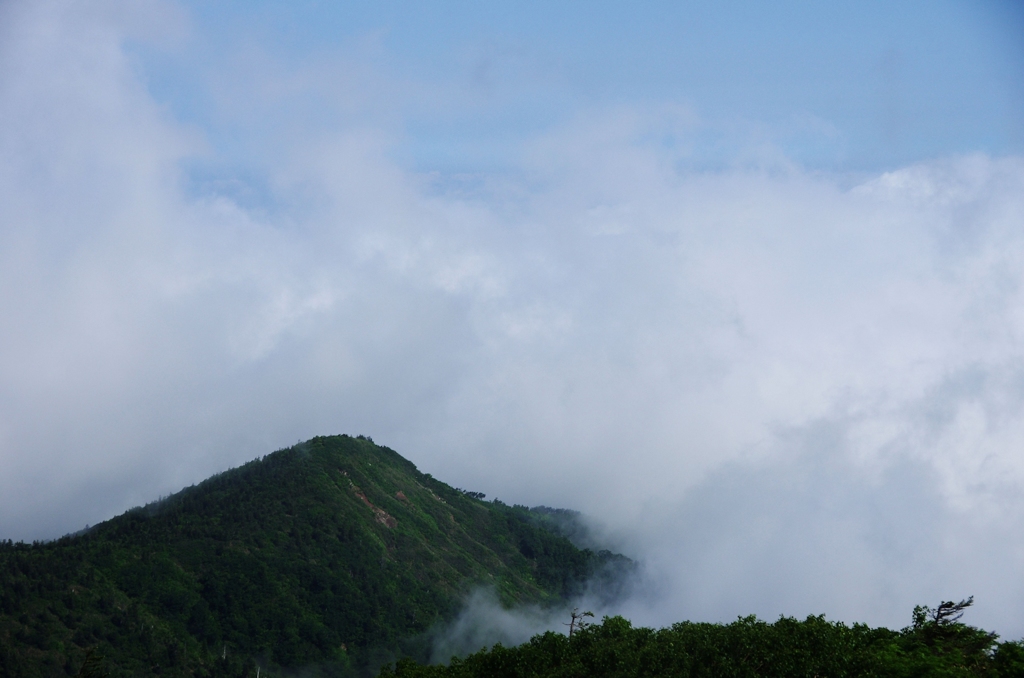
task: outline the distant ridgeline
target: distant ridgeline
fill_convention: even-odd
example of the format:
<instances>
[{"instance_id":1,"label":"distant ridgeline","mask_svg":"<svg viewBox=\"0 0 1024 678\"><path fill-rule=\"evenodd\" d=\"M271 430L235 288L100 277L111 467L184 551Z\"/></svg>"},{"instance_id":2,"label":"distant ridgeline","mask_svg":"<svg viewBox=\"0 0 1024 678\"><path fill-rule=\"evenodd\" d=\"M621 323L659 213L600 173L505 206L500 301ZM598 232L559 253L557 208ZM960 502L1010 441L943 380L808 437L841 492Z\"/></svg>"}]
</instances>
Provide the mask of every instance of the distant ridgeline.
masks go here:
<instances>
[{"instance_id":1,"label":"distant ridgeline","mask_svg":"<svg viewBox=\"0 0 1024 678\"><path fill-rule=\"evenodd\" d=\"M0 545L0 676L110 675L229 676L282 675L282 668L323 676L364 675L399 656L429 657L429 629L455 616L467 591L479 585L492 586L504 604L561 602L595 585L609 597L636 566L622 555L576 547L570 538L581 533L571 512L508 505L455 489L425 474L392 450L363 437L319 437L216 476L158 502L132 510L80 534L45 543Z\"/></svg>"}]
</instances>

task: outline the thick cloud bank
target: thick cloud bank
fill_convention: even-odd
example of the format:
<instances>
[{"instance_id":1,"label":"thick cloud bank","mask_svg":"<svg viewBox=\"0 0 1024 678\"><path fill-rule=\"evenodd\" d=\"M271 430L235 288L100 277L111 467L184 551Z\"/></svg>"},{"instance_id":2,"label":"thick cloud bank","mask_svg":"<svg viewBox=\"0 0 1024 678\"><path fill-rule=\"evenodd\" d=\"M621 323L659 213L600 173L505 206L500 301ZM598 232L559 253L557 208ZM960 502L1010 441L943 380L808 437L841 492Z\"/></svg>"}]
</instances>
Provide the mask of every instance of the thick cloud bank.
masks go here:
<instances>
[{"instance_id":1,"label":"thick cloud bank","mask_svg":"<svg viewBox=\"0 0 1024 678\"><path fill-rule=\"evenodd\" d=\"M0 538L54 537L301 438L342 432L369 434L448 482L519 503L573 506L599 518L630 553L645 560L658 594L624 609L639 623L809 613L902 626L914 604L976 595L973 621L1012 637L1023 635L1024 492L1024 159L976 156L939 159L869 176L810 173L764 151L757 162L715 171L683 170L686 142L701 130L688 110L661 106L598 111L536 137L512 170L467 176L413 174L394 161L395 131L346 121L302 133L272 101L226 101L223 115L265 104L287 132L248 140L254 165L240 169L152 97L124 40L143 41L184 19L160 5L146 6L125 20L48 3L0 5Z\"/></svg>"}]
</instances>

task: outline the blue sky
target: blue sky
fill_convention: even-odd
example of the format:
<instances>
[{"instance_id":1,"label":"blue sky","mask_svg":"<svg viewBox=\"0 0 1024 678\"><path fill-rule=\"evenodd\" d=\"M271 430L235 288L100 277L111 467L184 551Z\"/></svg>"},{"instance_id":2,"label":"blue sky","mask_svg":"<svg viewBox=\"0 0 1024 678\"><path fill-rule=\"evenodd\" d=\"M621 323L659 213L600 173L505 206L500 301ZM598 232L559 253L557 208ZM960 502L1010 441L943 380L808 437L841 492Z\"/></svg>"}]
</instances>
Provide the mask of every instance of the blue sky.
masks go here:
<instances>
[{"instance_id":1,"label":"blue sky","mask_svg":"<svg viewBox=\"0 0 1024 678\"><path fill-rule=\"evenodd\" d=\"M455 4L212 3L38 0L0 4L0 413L0 539L57 537L299 440L331 433L370 434L440 479L511 502L575 507L591 514L619 547L645 561L657 594L620 609L642 624L808 614L901 627L914 605L975 595L974 622L1020 638L1024 597L1024 294L1024 25L1019 4L988 2L877 3Z\"/></svg>"},{"instance_id":2,"label":"blue sky","mask_svg":"<svg viewBox=\"0 0 1024 678\"><path fill-rule=\"evenodd\" d=\"M462 171L514 164L518 146L529 137L590 110L625 105L673 103L691 109L697 125L687 161L700 168L734 163L751 144L774 144L788 157L809 167L846 170L879 169L955 153L1016 153L1024 143L1024 45L1024 12L1016 2L986 2L744 3L740 2L632 3L448 3L439 7L421 3L382 3L361 7L324 3L193 3L188 6L193 30L183 51L142 59L154 95L182 117L209 130L215 143L232 134L219 126L208 73L250 49L266 50L287 69L299 69L318 60L339 57L401 84L359 112L380 118L402 138L395 152L416 169ZM313 97L285 106L280 115L302 115L325 122L340 112Z\"/></svg>"}]
</instances>

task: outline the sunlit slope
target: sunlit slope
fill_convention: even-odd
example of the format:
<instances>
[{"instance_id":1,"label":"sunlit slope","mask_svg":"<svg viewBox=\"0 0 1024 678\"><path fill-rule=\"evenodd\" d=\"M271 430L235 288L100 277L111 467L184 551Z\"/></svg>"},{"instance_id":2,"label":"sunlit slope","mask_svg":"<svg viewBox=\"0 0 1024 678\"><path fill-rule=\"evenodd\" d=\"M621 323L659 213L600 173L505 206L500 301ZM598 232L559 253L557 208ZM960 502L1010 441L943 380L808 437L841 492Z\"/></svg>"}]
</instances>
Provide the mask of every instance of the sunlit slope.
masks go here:
<instances>
[{"instance_id":1,"label":"sunlit slope","mask_svg":"<svg viewBox=\"0 0 1024 678\"><path fill-rule=\"evenodd\" d=\"M402 649L416 655L416 635L455 613L462 595L475 584L492 584L505 602L552 601L570 595L611 556L578 549L524 508L477 500L421 472L395 452L366 439L342 436L314 439L214 477L152 505L127 512L80 535L44 545L8 545L0 551L0 671L20 675L63 675L80 667L88 647L97 649L117 673L158 670L175 674L210 671L233 673L260 660L266 666L325 666L341 671L374 663L374 658Z\"/></svg>"}]
</instances>

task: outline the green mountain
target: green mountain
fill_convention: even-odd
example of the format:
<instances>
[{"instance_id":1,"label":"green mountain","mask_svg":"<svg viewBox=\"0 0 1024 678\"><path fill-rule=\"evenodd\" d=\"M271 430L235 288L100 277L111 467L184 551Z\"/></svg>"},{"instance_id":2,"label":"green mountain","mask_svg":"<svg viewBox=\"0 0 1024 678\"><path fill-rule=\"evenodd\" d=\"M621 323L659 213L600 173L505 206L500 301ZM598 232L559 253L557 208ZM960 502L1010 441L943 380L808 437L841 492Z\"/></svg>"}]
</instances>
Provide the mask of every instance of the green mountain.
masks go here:
<instances>
[{"instance_id":1,"label":"green mountain","mask_svg":"<svg viewBox=\"0 0 1024 678\"><path fill-rule=\"evenodd\" d=\"M427 657L431 628L454 617L467 591L479 585L493 586L503 604L551 604L568 599L595 578L610 584L633 564L625 556L577 548L564 534L573 530L570 514L483 501L483 494L462 492L421 472L394 451L362 437L319 437L230 470L153 504L133 510L79 534L44 543L0 545L0 676L112 675L231 676L280 675L282 669L302 670L304 675L364 675L398 656Z\"/></svg>"}]
</instances>

